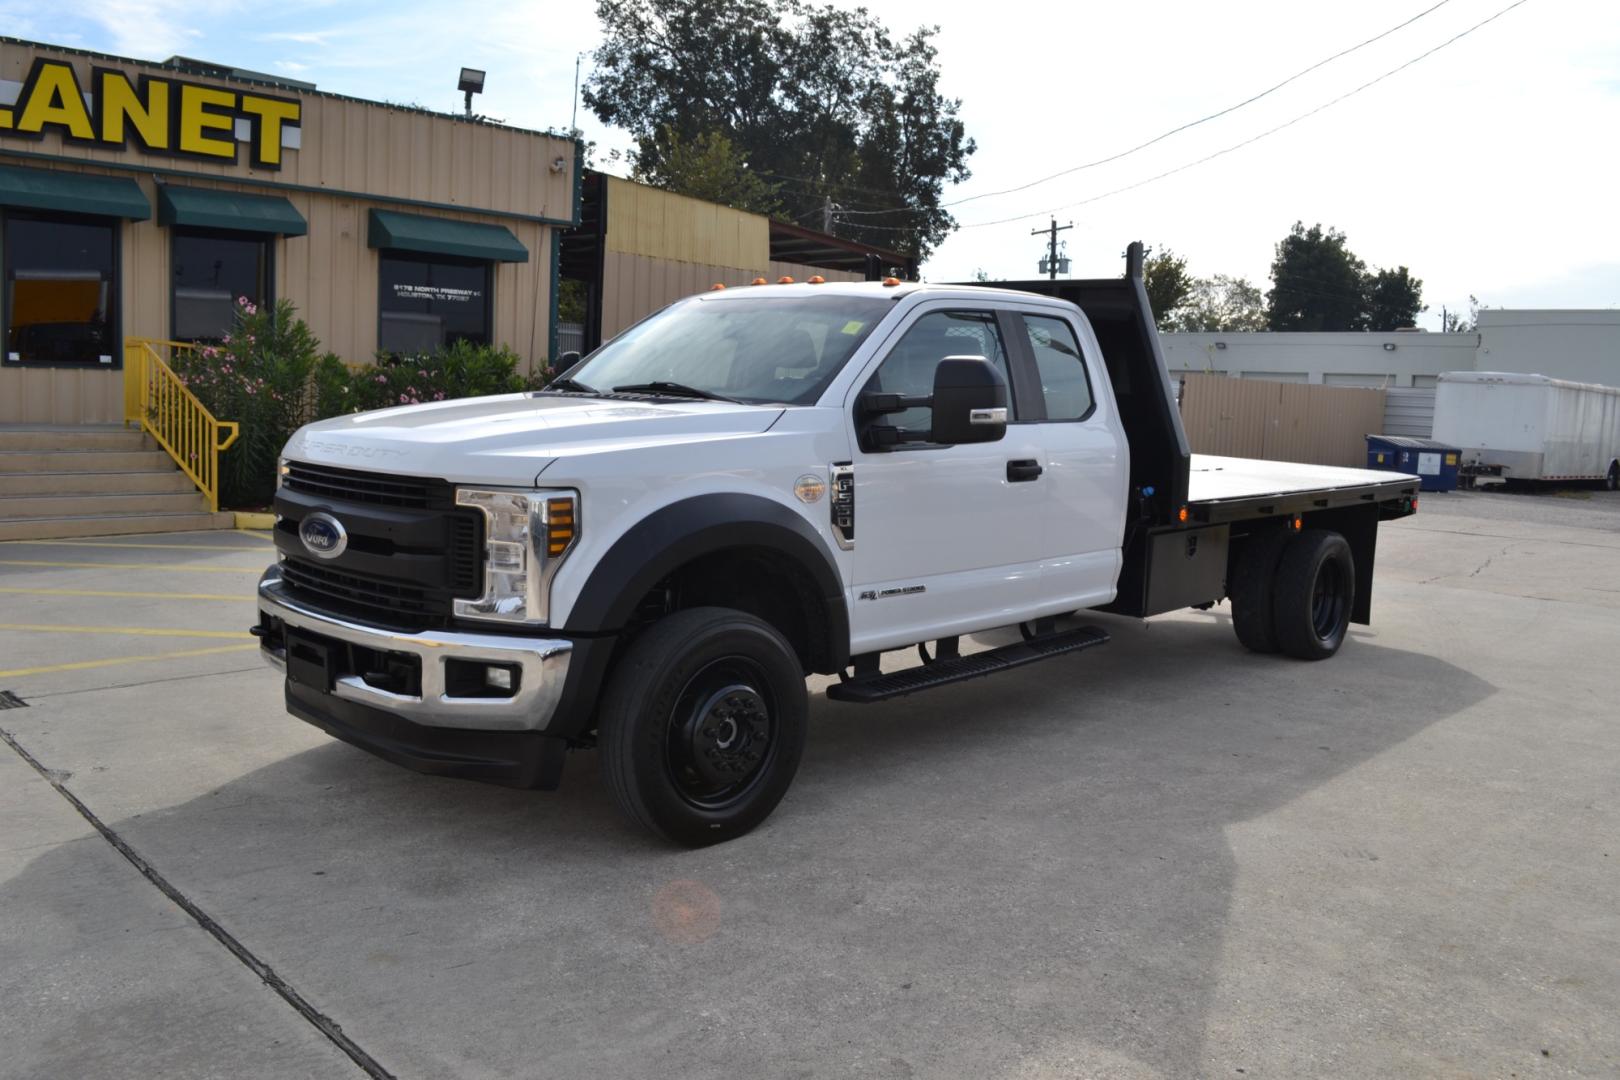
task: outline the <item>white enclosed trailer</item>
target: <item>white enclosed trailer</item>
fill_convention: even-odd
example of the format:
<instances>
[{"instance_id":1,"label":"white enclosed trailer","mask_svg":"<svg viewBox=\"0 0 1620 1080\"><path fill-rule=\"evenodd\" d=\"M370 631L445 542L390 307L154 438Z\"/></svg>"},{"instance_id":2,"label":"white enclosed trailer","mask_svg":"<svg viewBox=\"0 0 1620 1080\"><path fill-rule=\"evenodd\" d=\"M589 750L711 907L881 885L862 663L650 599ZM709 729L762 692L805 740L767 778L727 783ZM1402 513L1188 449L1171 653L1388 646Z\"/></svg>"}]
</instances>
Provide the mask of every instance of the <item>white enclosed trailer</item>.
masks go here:
<instances>
[{"instance_id":1,"label":"white enclosed trailer","mask_svg":"<svg viewBox=\"0 0 1620 1080\"><path fill-rule=\"evenodd\" d=\"M1605 480L1611 490L1620 487L1620 388L1561 380L1538 374L1486 372L1452 372L1439 375L1435 401L1434 438L1460 448L1464 473L1532 481Z\"/></svg>"}]
</instances>

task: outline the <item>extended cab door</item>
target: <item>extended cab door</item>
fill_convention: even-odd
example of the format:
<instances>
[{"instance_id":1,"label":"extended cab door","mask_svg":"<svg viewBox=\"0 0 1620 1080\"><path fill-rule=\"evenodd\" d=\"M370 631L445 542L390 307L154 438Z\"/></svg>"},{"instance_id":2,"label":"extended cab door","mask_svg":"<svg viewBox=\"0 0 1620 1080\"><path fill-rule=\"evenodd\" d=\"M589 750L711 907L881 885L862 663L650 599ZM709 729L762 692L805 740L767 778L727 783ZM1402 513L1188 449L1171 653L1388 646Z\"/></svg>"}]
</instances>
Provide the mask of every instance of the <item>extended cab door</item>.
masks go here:
<instances>
[{"instance_id":1,"label":"extended cab door","mask_svg":"<svg viewBox=\"0 0 1620 1080\"><path fill-rule=\"evenodd\" d=\"M1059 613L1108 603L1113 599L1122 562L1122 546L1129 485L1129 450L1107 381L1108 376L1090 328L1070 310L1047 308L1023 310L1013 317L1018 329L1010 343L1015 374L1038 387L1035 401L1026 402L1026 413L1038 413L1033 425L1042 449L1048 490L1041 552L1043 613Z\"/></svg>"},{"instance_id":2,"label":"extended cab door","mask_svg":"<svg viewBox=\"0 0 1620 1080\"><path fill-rule=\"evenodd\" d=\"M921 442L878 451L864 435L856 404L862 391L929 396L938 362L948 356L974 355L988 358L1009 380L1010 419L1017 413L1003 323L994 309L943 301L914 311L857 386L848 406L854 446L852 466L854 497L853 588L850 597L852 646L855 653L895 647L1014 622L1025 617L1038 596L1048 487L1042 462L1046 453L1033 426L1011 424L1000 441L950 446ZM909 430L928 431L932 411L916 408L881 418L880 422Z\"/></svg>"}]
</instances>

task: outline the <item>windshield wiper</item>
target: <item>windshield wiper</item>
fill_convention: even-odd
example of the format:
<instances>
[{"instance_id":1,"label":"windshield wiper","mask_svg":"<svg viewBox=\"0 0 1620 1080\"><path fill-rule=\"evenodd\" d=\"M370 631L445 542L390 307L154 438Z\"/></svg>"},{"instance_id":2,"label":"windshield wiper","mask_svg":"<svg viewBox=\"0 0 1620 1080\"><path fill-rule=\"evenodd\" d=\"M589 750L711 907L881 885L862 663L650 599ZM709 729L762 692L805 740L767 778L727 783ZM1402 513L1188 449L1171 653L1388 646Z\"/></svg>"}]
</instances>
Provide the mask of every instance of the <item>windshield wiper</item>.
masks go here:
<instances>
[{"instance_id":1,"label":"windshield wiper","mask_svg":"<svg viewBox=\"0 0 1620 1080\"><path fill-rule=\"evenodd\" d=\"M544 387L542 391L551 391L556 390L592 394L599 393L595 389L570 378L556 378Z\"/></svg>"},{"instance_id":2,"label":"windshield wiper","mask_svg":"<svg viewBox=\"0 0 1620 1080\"><path fill-rule=\"evenodd\" d=\"M739 400L728 396L675 382L667 381L654 381L645 383L620 385L613 388L615 392L638 393L645 393L662 396L683 397L707 400L714 400L742 404Z\"/></svg>"}]
</instances>

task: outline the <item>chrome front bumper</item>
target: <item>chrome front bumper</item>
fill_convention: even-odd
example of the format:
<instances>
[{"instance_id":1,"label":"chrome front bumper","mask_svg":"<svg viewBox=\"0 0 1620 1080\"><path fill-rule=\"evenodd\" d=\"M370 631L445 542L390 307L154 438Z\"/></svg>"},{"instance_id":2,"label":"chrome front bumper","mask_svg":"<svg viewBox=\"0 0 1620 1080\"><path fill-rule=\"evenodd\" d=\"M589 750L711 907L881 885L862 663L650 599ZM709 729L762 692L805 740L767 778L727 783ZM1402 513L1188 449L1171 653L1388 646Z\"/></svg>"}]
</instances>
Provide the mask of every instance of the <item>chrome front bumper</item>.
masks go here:
<instances>
[{"instance_id":1,"label":"chrome front bumper","mask_svg":"<svg viewBox=\"0 0 1620 1080\"><path fill-rule=\"evenodd\" d=\"M399 632L370 627L315 610L288 596L277 568L271 567L257 585L260 614L276 617L289 627L369 649L413 655L420 660L421 696L399 694L372 686L357 675L342 675L334 681L332 693L339 698L383 710L423 726L488 731L546 731L563 690L573 646L567 639L533 638L452 631ZM446 662L452 660L515 666L519 670L518 688L511 698L453 697L446 692ZM286 656L265 645L260 652L269 665L285 672Z\"/></svg>"}]
</instances>

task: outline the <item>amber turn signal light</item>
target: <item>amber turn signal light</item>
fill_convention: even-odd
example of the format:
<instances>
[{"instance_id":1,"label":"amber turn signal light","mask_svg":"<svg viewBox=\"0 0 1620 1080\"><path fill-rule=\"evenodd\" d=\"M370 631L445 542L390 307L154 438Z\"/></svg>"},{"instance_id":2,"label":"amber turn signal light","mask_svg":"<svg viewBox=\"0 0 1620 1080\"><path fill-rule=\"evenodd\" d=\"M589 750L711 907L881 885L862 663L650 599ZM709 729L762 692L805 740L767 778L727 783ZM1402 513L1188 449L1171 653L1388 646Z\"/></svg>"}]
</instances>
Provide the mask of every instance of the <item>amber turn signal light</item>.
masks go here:
<instances>
[{"instance_id":1,"label":"amber turn signal light","mask_svg":"<svg viewBox=\"0 0 1620 1080\"><path fill-rule=\"evenodd\" d=\"M553 498L546 501L546 529L547 555L551 558L556 558L564 553L574 540L576 533L575 506L574 500L570 498Z\"/></svg>"}]
</instances>

